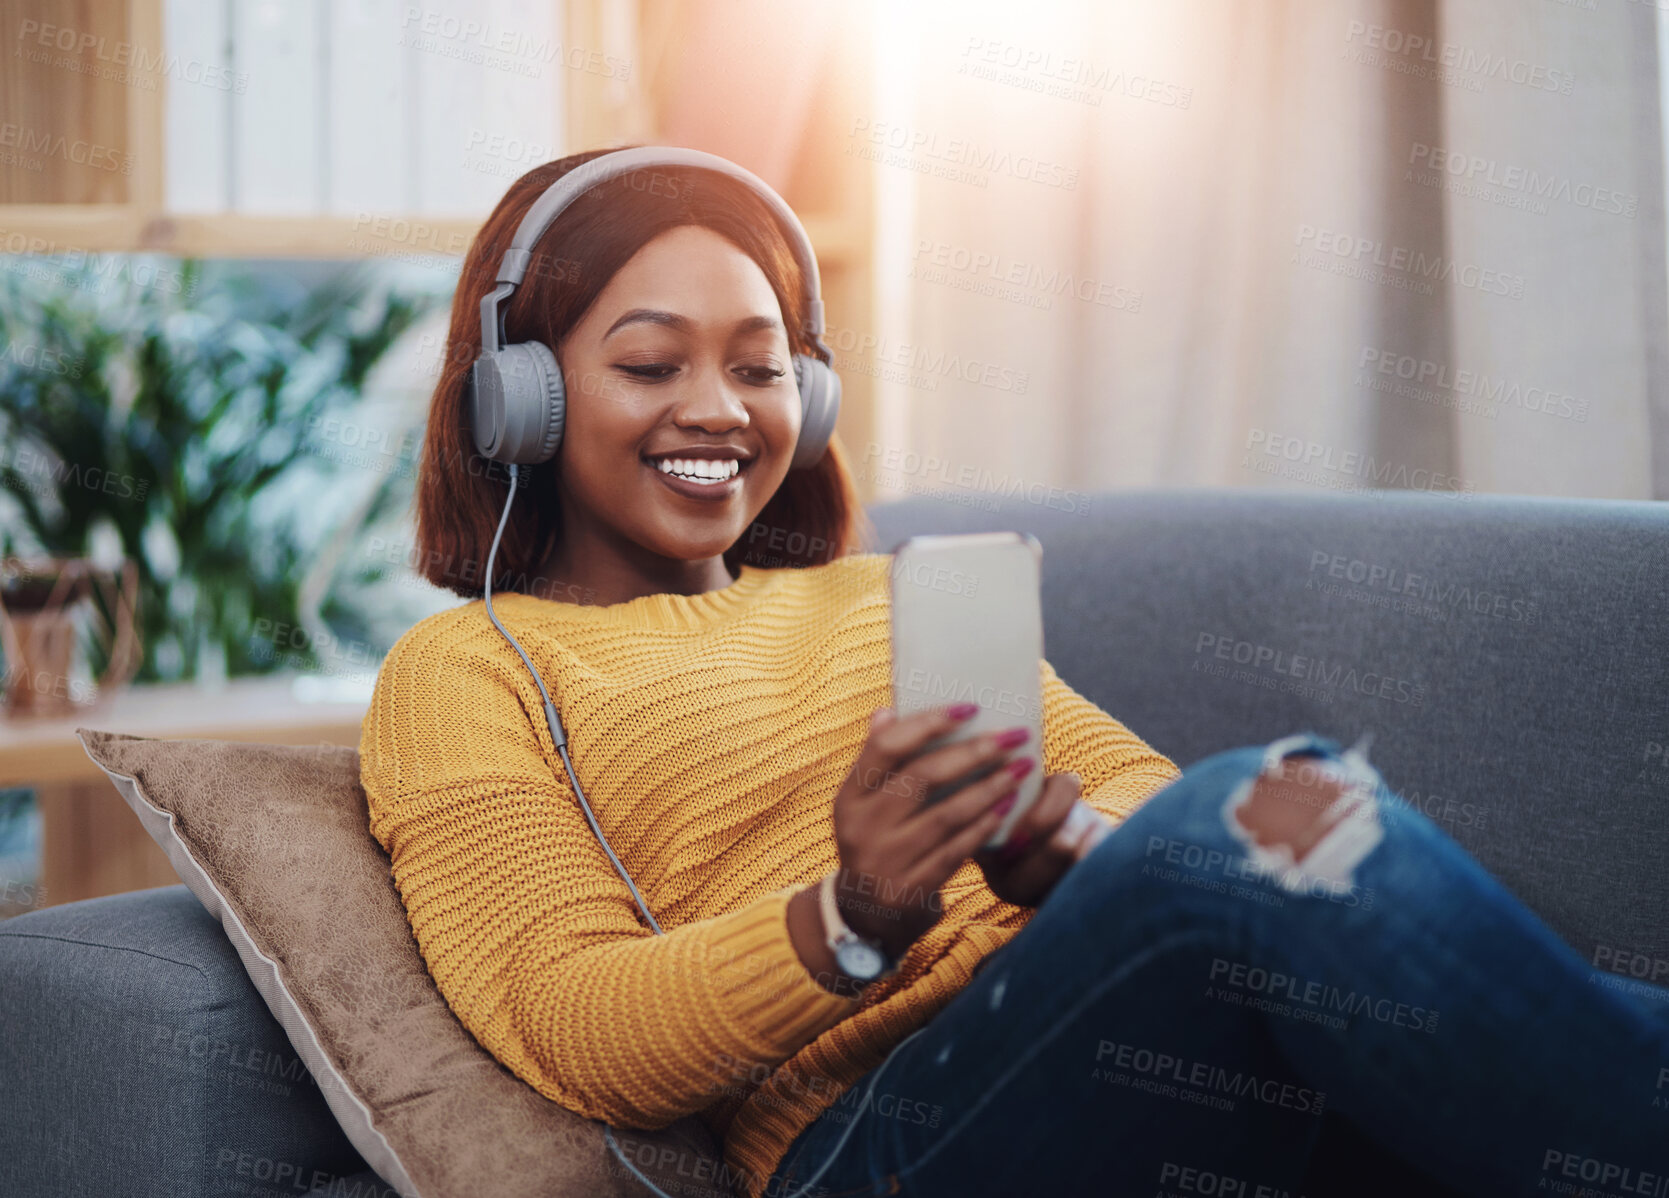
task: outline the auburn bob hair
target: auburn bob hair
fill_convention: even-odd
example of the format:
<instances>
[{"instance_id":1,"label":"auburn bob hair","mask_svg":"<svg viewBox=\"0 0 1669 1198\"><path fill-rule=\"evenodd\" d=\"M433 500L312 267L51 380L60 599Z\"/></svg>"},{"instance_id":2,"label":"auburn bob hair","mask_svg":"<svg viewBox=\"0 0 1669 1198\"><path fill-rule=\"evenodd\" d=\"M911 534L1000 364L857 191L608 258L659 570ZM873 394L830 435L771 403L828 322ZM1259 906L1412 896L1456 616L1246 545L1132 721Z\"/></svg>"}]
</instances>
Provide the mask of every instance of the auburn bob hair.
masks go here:
<instances>
[{"instance_id":1,"label":"auburn bob hair","mask_svg":"<svg viewBox=\"0 0 1669 1198\"><path fill-rule=\"evenodd\" d=\"M540 340L554 351L618 270L649 240L676 226L701 225L727 238L759 264L777 296L793 352L814 352L806 334L802 274L772 210L742 182L702 169L659 167L630 172L595 185L566 208L536 246L526 276L504 308L506 343ZM422 576L469 599L483 594L486 561L510 484L508 466L482 458L476 451L465 404L471 369L481 349L479 302L494 286L500 260L531 205L563 174L608 151L588 151L538 166L515 181L484 223L465 256L454 298L442 371L431 401L416 485L416 536ZM870 530L838 437L832 437L823 458L812 468L791 470L750 528L722 554L733 575L743 563L766 568L820 565L860 549ZM558 476L559 455L552 461L518 471L523 494L513 506L494 563L493 588L574 602L570 586L540 577L560 536Z\"/></svg>"}]
</instances>

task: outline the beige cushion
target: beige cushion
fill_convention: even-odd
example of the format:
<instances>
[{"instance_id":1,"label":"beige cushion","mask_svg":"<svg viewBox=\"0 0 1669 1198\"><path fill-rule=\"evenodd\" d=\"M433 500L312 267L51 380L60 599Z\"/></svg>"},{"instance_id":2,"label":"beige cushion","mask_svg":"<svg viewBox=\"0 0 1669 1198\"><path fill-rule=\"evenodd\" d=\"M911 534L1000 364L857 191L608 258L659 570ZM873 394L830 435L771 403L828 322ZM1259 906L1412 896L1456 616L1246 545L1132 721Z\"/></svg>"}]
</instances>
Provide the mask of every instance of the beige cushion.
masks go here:
<instances>
[{"instance_id":1,"label":"beige cushion","mask_svg":"<svg viewBox=\"0 0 1669 1198\"><path fill-rule=\"evenodd\" d=\"M405 1198L559 1198L649 1194L604 1144L604 1126L550 1102L498 1063L456 1019L426 970L391 874L389 858L369 833L357 751L347 747L291 747L203 740L148 739L82 728L77 731L89 756L104 769L191 891L222 924L251 978L315 1079L346 1135L373 1169ZM670 1194L700 1177L703 1194L722 1195L720 1154L710 1130L694 1116L658 1132L617 1131L616 1138L635 1166Z\"/></svg>"}]
</instances>

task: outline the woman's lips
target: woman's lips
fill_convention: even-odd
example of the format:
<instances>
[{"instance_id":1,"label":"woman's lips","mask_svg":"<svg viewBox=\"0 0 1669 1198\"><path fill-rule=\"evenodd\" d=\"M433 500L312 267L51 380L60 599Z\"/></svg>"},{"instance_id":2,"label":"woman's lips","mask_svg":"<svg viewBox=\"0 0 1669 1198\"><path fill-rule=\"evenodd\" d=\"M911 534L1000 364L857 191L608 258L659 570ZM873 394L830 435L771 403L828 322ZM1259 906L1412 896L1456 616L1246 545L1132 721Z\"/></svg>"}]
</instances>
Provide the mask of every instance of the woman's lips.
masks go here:
<instances>
[{"instance_id":1,"label":"woman's lips","mask_svg":"<svg viewBox=\"0 0 1669 1198\"><path fill-rule=\"evenodd\" d=\"M737 473L725 481L707 483L690 481L662 470L657 463L646 459L640 459L646 468L671 490L680 495L697 500L716 501L725 500L739 493L742 479L751 462L741 462Z\"/></svg>"}]
</instances>

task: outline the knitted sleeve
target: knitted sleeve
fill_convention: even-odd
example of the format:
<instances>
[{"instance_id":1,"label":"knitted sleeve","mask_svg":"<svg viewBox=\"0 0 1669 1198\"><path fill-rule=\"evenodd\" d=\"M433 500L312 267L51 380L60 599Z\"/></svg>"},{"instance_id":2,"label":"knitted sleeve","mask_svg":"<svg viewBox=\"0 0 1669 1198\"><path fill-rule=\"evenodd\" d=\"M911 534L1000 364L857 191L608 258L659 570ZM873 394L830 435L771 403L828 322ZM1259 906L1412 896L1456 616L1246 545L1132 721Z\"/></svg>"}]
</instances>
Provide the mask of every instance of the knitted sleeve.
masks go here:
<instances>
[{"instance_id":1,"label":"knitted sleeve","mask_svg":"<svg viewBox=\"0 0 1669 1198\"><path fill-rule=\"evenodd\" d=\"M1180 771L1171 760L1151 748L1123 724L1077 692L1059 677L1049 661L1042 659L1044 720L1044 743L1042 764L1045 774L1075 772L1081 777L1083 798L1116 823L1123 821L1156 792L1180 776Z\"/></svg>"},{"instance_id":2,"label":"knitted sleeve","mask_svg":"<svg viewBox=\"0 0 1669 1198\"><path fill-rule=\"evenodd\" d=\"M391 856L392 873L422 955L441 993L460 1020L489 1052L541 1094L580 1114L626 1128L655 1129L722 1099L737 1060L778 1063L858 1008L858 998L829 993L812 978L792 946L785 917L790 890L772 892L728 914L654 932L642 923L635 902L586 822L546 728L537 689L479 651L409 634L385 659L362 731L362 774L372 833Z\"/></svg>"}]
</instances>

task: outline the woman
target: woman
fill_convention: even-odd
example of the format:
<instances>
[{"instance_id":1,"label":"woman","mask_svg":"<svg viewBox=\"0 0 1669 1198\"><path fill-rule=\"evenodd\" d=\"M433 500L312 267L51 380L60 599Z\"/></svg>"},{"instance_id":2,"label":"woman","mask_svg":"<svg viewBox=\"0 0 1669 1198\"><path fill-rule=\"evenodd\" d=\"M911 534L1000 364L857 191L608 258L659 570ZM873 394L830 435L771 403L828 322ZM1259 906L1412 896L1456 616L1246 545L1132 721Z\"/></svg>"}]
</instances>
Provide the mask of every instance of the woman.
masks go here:
<instances>
[{"instance_id":1,"label":"woman","mask_svg":"<svg viewBox=\"0 0 1669 1198\"><path fill-rule=\"evenodd\" d=\"M1329 1110L1365 1136L1364 1171L1401 1167L1485 1195L1668 1175L1669 1030L1636 1000L1591 986L1583 963L1419 812L1380 805L1387 792L1360 753L1311 735L1214 755L1185 774L1042 663L1044 741L997 735L925 752L967 709L890 713L888 557L861 551L861 515L838 441L812 467L789 471L801 415L790 364L804 326L799 276L779 228L757 195L705 171L595 186L560 216L506 310L508 341L540 340L557 352L567 391L567 423L556 460L524 475L493 568L494 609L549 683L597 819L665 931L654 934L583 818L525 666L475 602L430 617L404 635L384 662L360 747L371 818L435 982L463 1023L506 1066L555 1103L620 1128L656 1128L698 1112L723 1141L728 1183L744 1194L1297 1193ZM510 480L473 453L462 397L480 342L478 303L531 202L590 153L539 167L513 184L466 256L426 440L417 522L428 578L476 598ZM831 871L841 919L896 966L874 981L845 975L828 946L818 885ZM1004 852L979 849L1028 770L1042 770L1042 795ZM986 764L1005 765L930 808L918 796Z\"/></svg>"}]
</instances>

